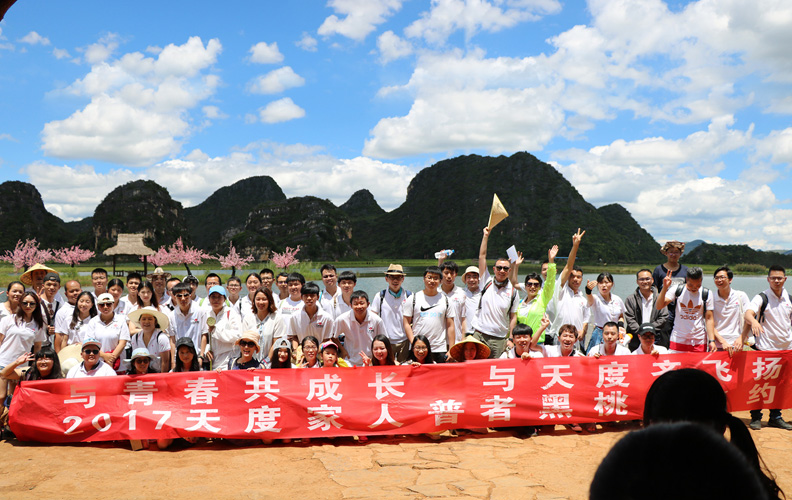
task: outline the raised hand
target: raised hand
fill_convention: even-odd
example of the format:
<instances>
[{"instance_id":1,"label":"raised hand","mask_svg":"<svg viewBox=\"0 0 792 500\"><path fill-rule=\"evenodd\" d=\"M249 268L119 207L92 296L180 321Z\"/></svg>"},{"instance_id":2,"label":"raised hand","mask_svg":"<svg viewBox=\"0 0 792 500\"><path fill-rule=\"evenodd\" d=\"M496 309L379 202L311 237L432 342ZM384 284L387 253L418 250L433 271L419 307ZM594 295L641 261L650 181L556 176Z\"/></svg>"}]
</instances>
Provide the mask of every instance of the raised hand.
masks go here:
<instances>
[{"instance_id":1,"label":"raised hand","mask_svg":"<svg viewBox=\"0 0 792 500\"><path fill-rule=\"evenodd\" d=\"M559 250L557 245L553 245L548 251L548 260L551 264L552 263L557 255Z\"/></svg>"},{"instance_id":2,"label":"raised hand","mask_svg":"<svg viewBox=\"0 0 792 500\"><path fill-rule=\"evenodd\" d=\"M585 230L581 232L580 228L578 228L577 233L573 235L572 239L573 241L573 245L579 245L583 236L584 235L586 231Z\"/></svg>"},{"instance_id":3,"label":"raised hand","mask_svg":"<svg viewBox=\"0 0 792 500\"><path fill-rule=\"evenodd\" d=\"M663 287L664 289L668 289L671 285L673 281L672 275L672 271L668 271L666 276L663 279Z\"/></svg>"}]
</instances>

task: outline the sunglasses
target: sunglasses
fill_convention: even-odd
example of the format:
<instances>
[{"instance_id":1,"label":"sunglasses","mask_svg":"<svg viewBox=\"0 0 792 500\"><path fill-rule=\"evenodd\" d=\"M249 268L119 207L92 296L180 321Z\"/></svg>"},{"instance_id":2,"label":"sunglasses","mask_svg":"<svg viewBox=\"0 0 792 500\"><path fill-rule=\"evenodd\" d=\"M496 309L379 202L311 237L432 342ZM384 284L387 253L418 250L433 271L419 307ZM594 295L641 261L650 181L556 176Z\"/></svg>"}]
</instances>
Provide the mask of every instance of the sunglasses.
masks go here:
<instances>
[{"instance_id":1,"label":"sunglasses","mask_svg":"<svg viewBox=\"0 0 792 500\"><path fill-rule=\"evenodd\" d=\"M135 363L139 363L148 364L150 363L150 359L147 357L139 357L134 360Z\"/></svg>"},{"instance_id":2,"label":"sunglasses","mask_svg":"<svg viewBox=\"0 0 792 500\"><path fill-rule=\"evenodd\" d=\"M37 304L34 302L23 302L20 304L24 307L32 307L30 308L36 307Z\"/></svg>"},{"instance_id":3,"label":"sunglasses","mask_svg":"<svg viewBox=\"0 0 792 500\"><path fill-rule=\"evenodd\" d=\"M188 293L180 293L175 295L176 298L183 298L190 297L190 294Z\"/></svg>"},{"instance_id":4,"label":"sunglasses","mask_svg":"<svg viewBox=\"0 0 792 500\"><path fill-rule=\"evenodd\" d=\"M528 287L538 287L541 285L537 282L529 282L525 285Z\"/></svg>"},{"instance_id":5,"label":"sunglasses","mask_svg":"<svg viewBox=\"0 0 792 500\"><path fill-rule=\"evenodd\" d=\"M238 343L242 347L255 347L256 345L255 343L251 341L242 340Z\"/></svg>"},{"instance_id":6,"label":"sunglasses","mask_svg":"<svg viewBox=\"0 0 792 500\"><path fill-rule=\"evenodd\" d=\"M510 266L495 266L495 269L501 271L508 271L510 268Z\"/></svg>"},{"instance_id":7,"label":"sunglasses","mask_svg":"<svg viewBox=\"0 0 792 500\"><path fill-rule=\"evenodd\" d=\"M96 306L98 307L111 307L115 304L111 303L101 303Z\"/></svg>"},{"instance_id":8,"label":"sunglasses","mask_svg":"<svg viewBox=\"0 0 792 500\"><path fill-rule=\"evenodd\" d=\"M82 351L83 353L91 355L96 355L100 352L99 351L98 349L86 349Z\"/></svg>"}]
</instances>

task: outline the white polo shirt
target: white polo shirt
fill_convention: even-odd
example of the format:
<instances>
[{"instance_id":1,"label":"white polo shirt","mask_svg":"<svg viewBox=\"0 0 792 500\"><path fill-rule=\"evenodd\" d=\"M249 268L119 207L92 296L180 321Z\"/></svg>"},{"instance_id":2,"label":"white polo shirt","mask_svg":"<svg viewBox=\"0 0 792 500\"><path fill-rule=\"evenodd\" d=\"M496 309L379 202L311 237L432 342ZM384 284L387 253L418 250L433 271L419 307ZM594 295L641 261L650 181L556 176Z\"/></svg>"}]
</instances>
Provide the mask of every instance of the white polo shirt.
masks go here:
<instances>
[{"instance_id":1,"label":"white polo shirt","mask_svg":"<svg viewBox=\"0 0 792 500\"><path fill-rule=\"evenodd\" d=\"M721 298L717 290L712 290L714 306L713 311L716 331L728 342L732 343L740 337L742 329L744 313L750 305L750 300L746 293L738 290L730 289L729 296L725 299Z\"/></svg>"},{"instance_id":2,"label":"white polo shirt","mask_svg":"<svg viewBox=\"0 0 792 500\"><path fill-rule=\"evenodd\" d=\"M172 312L172 328L170 328L170 336L177 340L183 337L187 337L191 339L197 351L200 351L202 336L208 333L207 316L206 310L193 303L191 303L187 314L182 313L181 308L177 306ZM203 353L198 352L199 355Z\"/></svg>"},{"instance_id":3,"label":"white polo shirt","mask_svg":"<svg viewBox=\"0 0 792 500\"><path fill-rule=\"evenodd\" d=\"M82 333L82 339L91 338L101 341L101 352L111 352L115 350L121 340L129 342L131 338L127 323L126 316L118 314L115 314L108 324L101 320L101 315L94 316L88 323L84 333Z\"/></svg>"},{"instance_id":4,"label":"white polo shirt","mask_svg":"<svg viewBox=\"0 0 792 500\"><path fill-rule=\"evenodd\" d=\"M788 292L784 289L779 299L772 290L768 288L764 292L768 299L768 304L764 313L764 320L761 324L765 331L760 335L756 336L756 347L761 350L787 350L792 349L792 306ZM757 316L762 303L761 295L756 295L752 300L749 307Z\"/></svg>"},{"instance_id":5,"label":"white polo shirt","mask_svg":"<svg viewBox=\"0 0 792 500\"><path fill-rule=\"evenodd\" d=\"M361 351L371 358L371 344L374 337L378 335L385 335L383 320L377 315L368 310L366 312L366 316L363 322L358 322L354 315L354 311L350 310L337 318L334 325L335 337L345 334L345 347L348 353L347 361L355 366L363 366L363 360L360 354Z\"/></svg>"},{"instance_id":6,"label":"white polo shirt","mask_svg":"<svg viewBox=\"0 0 792 500\"><path fill-rule=\"evenodd\" d=\"M288 326L286 329L286 335L295 335L300 343L306 336L314 336L317 340L322 341L333 337L334 333L334 322L332 316L320 307L318 307L316 312L311 319L302 307L301 309L284 320L288 320Z\"/></svg>"},{"instance_id":7,"label":"white polo shirt","mask_svg":"<svg viewBox=\"0 0 792 500\"><path fill-rule=\"evenodd\" d=\"M572 324L580 332L584 324L588 322L589 312L585 295L582 289L578 289L577 294L572 290L567 282L557 291L558 295L553 301L555 304L555 316L551 328L553 335L557 335L558 330L565 324Z\"/></svg>"},{"instance_id":8,"label":"white polo shirt","mask_svg":"<svg viewBox=\"0 0 792 500\"><path fill-rule=\"evenodd\" d=\"M228 360L238 354L235 344L240 337L242 332L242 320L236 308L224 305L218 313L214 313L210 308L207 313L207 319L211 318L215 319L215 323L214 328L210 336L210 344L213 357L212 366L217 369L224 370L228 367Z\"/></svg>"}]
</instances>

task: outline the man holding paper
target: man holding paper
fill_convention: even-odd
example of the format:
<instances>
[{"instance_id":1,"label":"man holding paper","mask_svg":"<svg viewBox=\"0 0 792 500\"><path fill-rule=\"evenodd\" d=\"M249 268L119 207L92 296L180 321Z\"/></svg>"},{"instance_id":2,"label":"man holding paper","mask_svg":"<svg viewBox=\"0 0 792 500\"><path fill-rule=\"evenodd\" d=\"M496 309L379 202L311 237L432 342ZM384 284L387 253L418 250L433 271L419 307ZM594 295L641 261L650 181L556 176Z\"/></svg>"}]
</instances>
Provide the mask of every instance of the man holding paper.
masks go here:
<instances>
[{"instance_id":1,"label":"man holding paper","mask_svg":"<svg viewBox=\"0 0 792 500\"><path fill-rule=\"evenodd\" d=\"M506 345L510 335L516 323L516 315L518 302L516 291L509 280L509 272L511 264L508 258L503 257L498 259L493 267L493 277L483 286L475 317L472 321L472 325L476 338L485 343L490 349L490 358L498 358L506 349ZM479 270L487 269L486 257L490 228L483 228L483 236L480 248L479 259Z\"/></svg>"}]
</instances>

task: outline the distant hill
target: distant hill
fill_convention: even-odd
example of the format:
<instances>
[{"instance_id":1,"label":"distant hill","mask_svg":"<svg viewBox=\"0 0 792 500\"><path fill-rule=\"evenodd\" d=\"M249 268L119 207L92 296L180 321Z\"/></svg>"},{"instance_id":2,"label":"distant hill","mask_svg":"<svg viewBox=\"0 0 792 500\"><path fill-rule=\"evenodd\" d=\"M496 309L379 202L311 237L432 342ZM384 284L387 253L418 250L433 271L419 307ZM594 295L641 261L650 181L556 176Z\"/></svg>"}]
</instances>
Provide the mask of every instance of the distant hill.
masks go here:
<instances>
[{"instance_id":1,"label":"distant hill","mask_svg":"<svg viewBox=\"0 0 792 500\"><path fill-rule=\"evenodd\" d=\"M209 251L221 251L225 253L228 244L223 245L221 242L228 239L229 235L242 231L247 221L248 215L253 208L263 203L286 200L286 196L274 180L268 176L256 176L241 180L231 185L219 189L198 205L184 209L184 215L190 237L196 247Z\"/></svg>"},{"instance_id":2,"label":"distant hill","mask_svg":"<svg viewBox=\"0 0 792 500\"><path fill-rule=\"evenodd\" d=\"M476 155L464 156L442 161L419 172L409 184L406 202L393 211L369 220L353 221L353 233L364 255L381 256L401 256L407 258L426 258L443 248L454 248L458 259L476 259L483 229L487 223L494 192L498 195L510 215L493 230L489 245L489 256L504 255L507 247L514 244L530 259L543 259L552 244L559 244L561 255L566 255L571 246L571 237L578 227L588 231L578 254L581 261L628 262L652 262L658 260L658 244L647 234L641 234L639 246L628 235L641 232L617 208L606 208L605 212L617 213L622 223L619 230L580 195L577 191L557 170L527 153L518 153L512 156L484 157Z\"/></svg>"},{"instance_id":3,"label":"distant hill","mask_svg":"<svg viewBox=\"0 0 792 500\"><path fill-rule=\"evenodd\" d=\"M108 194L97 207L92 218L92 224L86 245L98 253L116 244L118 233L127 233L140 232L144 233L144 241L146 245L155 250L161 246L171 244L180 237L184 237L185 243L190 243L181 203L173 200L167 190L153 181L145 180L136 180L118 187Z\"/></svg>"},{"instance_id":4,"label":"distant hill","mask_svg":"<svg viewBox=\"0 0 792 500\"><path fill-rule=\"evenodd\" d=\"M689 252L687 246L680 262L687 264L696 264L727 265L732 266L736 264L760 264L768 267L774 264L778 264L788 268L792 266L792 256L780 254L776 252L767 252L755 250L746 245L723 245L702 243Z\"/></svg>"},{"instance_id":5,"label":"distant hill","mask_svg":"<svg viewBox=\"0 0 792 500\"><path fill-rule=\"evenodd\" d=\"M689 253L696 249L699 245L707 243L703 240L697 239L690 242L686 242L685 245L685 253Z\"/></svg>"},{"instance_id":6,"label":"distant hill","mask_svg":"<svg viewBox=\"0 0 792 500\"><path fill-rule=\"evenodd\" d=\"M239 252L244 255L254 255L260 260L268 257L271 250L282 252L287 246L294 247L298 245L302 247L298 256L301 260L335 260L359 256L357 244L352 238L352 227L348 218L344 212L329 201L310 196L293 198L279 202L272 202L260 205L251 211L248 216L248 221L243 230L232 236L231 240Z\"/></svg>"},{"instance_id":7,"label":"distant hill","mask_svg":"<svg viewBox=\"0 0 792 500\"><path fill-rule=\"evenodd\" d=\"M66 223L46 210L39 192L32 184L18 181L7 181L0 184L0 221L2 221L2 230L0 230L0 253L13 249L19 240L24 241L31 238L36 238L41 248L48 248L66 246L72 239L71 231L67 228Z\"/></svg>"},{"instance_id":8,"label":"distant hill","mask_svg":"<svg viewBox=\"0 0 792 500\"><path fill-rule=\"evenodd\" d=\"M650 234L638 224L629 212L625 208L618 204L610 204L598 208L597 211L609 225L612 229L624 237L632 244L635 249L635 254L648 257L654 254L656 259L661 259L660 246Z\"/></svg>"},{"instance_id":9,"label":"distant hill","mask_svg":"<svg viewBox=\"0 0 792 500\"><path fill-rule=\"evenodd\" d=\"M348 201L338 207L347 214L350 219L358 219L378 216L386 213L379 205L370 191L365 188L356 192L350 197Z\"/></svg>"}]
</instances>

